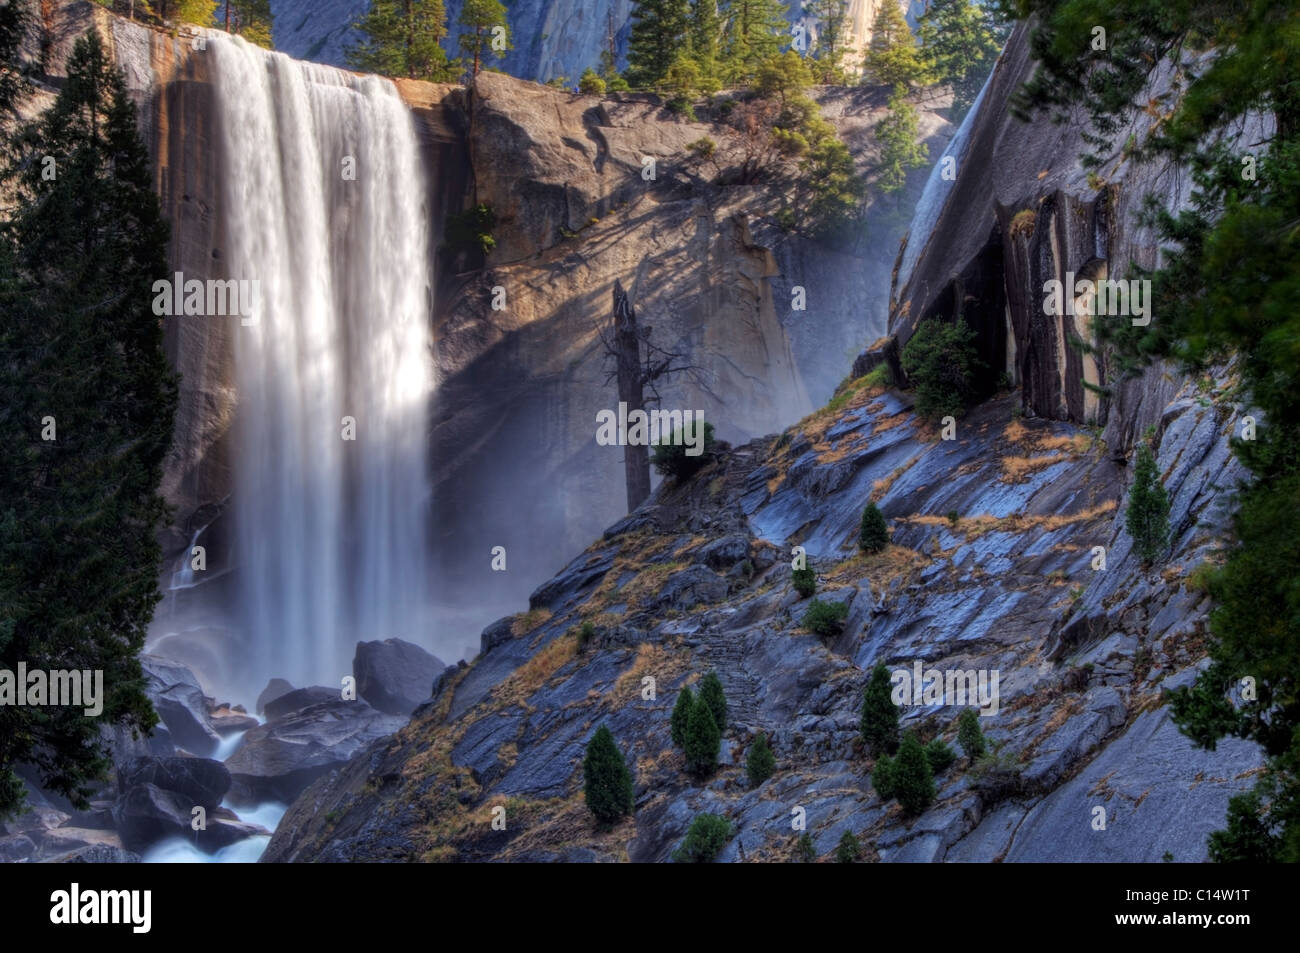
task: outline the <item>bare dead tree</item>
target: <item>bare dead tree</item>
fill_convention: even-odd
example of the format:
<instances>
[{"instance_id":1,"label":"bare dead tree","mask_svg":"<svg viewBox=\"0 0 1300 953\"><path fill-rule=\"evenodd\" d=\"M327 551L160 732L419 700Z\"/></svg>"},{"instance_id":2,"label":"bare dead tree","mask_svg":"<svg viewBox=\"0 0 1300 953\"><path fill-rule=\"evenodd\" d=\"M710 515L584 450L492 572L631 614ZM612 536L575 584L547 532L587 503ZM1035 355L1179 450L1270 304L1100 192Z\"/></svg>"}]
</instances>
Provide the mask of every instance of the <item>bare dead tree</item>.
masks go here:
<instances>
[{"instance_id":1,"label":"bare dead tree","mask_svg":"<svg viewBox=\"0 0 1300 953\"><path fill-rule=\"evenodd\" d=\"M635 410L646 410L647 404L658 405L661 400L657 384L676 374L685 373L704 391L714 397L703 376L703 369L689 361L683 352L663 349L652 341L652 327L639 325L630 296L616 279L613 291L613 310L611 323L600 330L600 339L606 359L612 359L613 368L606 374L605 385L617 381L618 400L625 404L629 415ZM624 449L625 477L629 513L650 495L649 446L628 444Z\"/></svg>"}]
</instances>

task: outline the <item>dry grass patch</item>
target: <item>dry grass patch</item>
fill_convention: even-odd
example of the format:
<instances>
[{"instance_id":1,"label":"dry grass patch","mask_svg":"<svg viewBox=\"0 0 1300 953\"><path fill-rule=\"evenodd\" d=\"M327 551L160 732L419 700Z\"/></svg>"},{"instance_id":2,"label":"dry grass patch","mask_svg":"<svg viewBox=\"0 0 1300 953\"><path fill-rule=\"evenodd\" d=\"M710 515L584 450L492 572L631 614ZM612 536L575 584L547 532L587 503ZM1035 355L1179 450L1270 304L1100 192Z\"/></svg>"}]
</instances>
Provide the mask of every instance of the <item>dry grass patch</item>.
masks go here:
<instances>
[{"instance_id":1,"label":"dry grass patch","mask_svg":"<svg viewBox=\"0 0 1300 953\"><path fill-rule=\"evenodd\" d=\"M636 834L636 823L633 817L626 818L608 830L599 830L587 808L583 795L579 792L568 797L528 803L522 812L523 822L507 807L507 817L511 830L522 829L522 833L513 839L500 857L506 861L530 851L539 850L559 851L569 847L589 848L624 862L628 860L626 845Z\"/></svg>"},{"instance_id":2,"label":"dry grass patch","mask_svg":"<svg viewBox=\"0 0 1300 953\"><path fill-rule=\"evenodd\" d=\"M1001 479L1004 483L1020 483L1031 474L1047 467L1063 461L1069 459L1068 455L1057 453L1032 457L1018 456L1004 457L1000 460L1002 472Z\"/></svg>"},{"instance_id":3,"label":"dry grass patch","mask_svg":"<svg viewBox=\"0 0 1300 953\"><path fill-rule=\"evenodd\" d=\"M905 463L896 468L886 477L880 480L873 481L871 493L869 497L871 502L879 502L889 491L894 483L917 462L920 456L914 456Z\"/></svg>"},{"instance_id":4,"label":"dry grass patch","mask_svg":"<svg viewBox=\"0 0 1300 953\"><path fill-rule=\"evenodd\" d=\"M512 619L510 632L515 637L520 637L532 631L549 620L553 614L548 608L539 608L516 614Z\"/></svg>"},{"instance_id":5,"label":"dry grass patch","mask_svg":"<svg viewBox=\"0 0 1300 953\"><path fill-rule=\"evenodd\" d=\"M985 514L961 517L955 524L945 516L935 515L917 515L894 517L894 522L912 525L943 526L963 535L967 541L992 531L1021 533L1040 528L1054 530L1066 526L1093 520L1113 512L1117 506L1117 501L1109 500L1096 506L1071 514L1059 514L1032 516L1017 514L1000 518Z\"/></svg>"},{"instance_id":6,"label":"dry grass patch","mask_svg":"<svg viewBox=\"0 0 1300 953\"><path fill-rule=\"evenodd\" d=\"M906 422L913 417L911 411L904 411L879 419L876 423L872 431L872 436L894 429Z\"/></svg>"},{"instance_id":7,"label":"dry grass patch","mask_svg":"<svg viewBox=\"0 0 1300 953\"><path fill-rule=\"evenodd\" d=\"M689 660L680 653L673 652L660 644L641 643L631 666L617 678L612 691L605 696L611 707L618 707L639 700L642 677L654 676L657 685L668 681L684 673L689 666Z\"/></svg>"},{"instance_id":8,"label":"dry grass patch","mask_svg":"<svg viewBox=\"0 0 1300 953\"><path fill-rule=\"evenodd\" d=\"M561 668L578 655L577 636L566 633L555 637L537 652L493 690L493 698L499 705L522 704L543 685Z\"/></svg>"}]
</instances>

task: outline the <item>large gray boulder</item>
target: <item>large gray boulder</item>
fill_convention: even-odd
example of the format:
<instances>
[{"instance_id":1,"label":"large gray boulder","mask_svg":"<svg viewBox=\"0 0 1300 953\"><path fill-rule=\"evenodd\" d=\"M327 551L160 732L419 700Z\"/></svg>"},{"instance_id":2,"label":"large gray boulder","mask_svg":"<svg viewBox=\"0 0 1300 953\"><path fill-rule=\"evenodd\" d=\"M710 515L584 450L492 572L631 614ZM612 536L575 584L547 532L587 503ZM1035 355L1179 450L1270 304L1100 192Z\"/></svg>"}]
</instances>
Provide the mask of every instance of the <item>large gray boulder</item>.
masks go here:
<instances>
[{"instance_id":1,"label":"large gray boulder","mask_svg":"<svg viewBox=\"0 0 1300 953\"><path fill-rule=\"evenodd\" d=\"M158 656L146 654L139 657L146 676L146 692L175 745L201 757L208 757L216 751L222 739L209 723L208 716L213 700L205 696L195 675L184 665Z\"/></svg>"},{"instance_id":2,"label":"large gray boulder","mask_svg":"<svg viewBox=\"0 0 1300 953\"><path fill-rule=\"evenodd\" d=\"M325 704L341 700L341 690L322 686L311 686L290 691L266 703L263 711L269 722L319 704Z\"/></svg>"},{"instance_id":3,"label":"large gray boulder","mask_svg":"<svg viewBox=\"0 0 1300 953\"><path fill-rule=\"evenodd\" d=\"M189 834L193 816L192 811L197 805L180 793L163 789L153 784L145 783L133 786L120 797L115 806L114 815L123 846L130 850L140 850L166 837Z\"/></svg>"},{"instance_id":4,"label":"large gray boulder","mask_svg":"<svg viewBox=\"0 0 1300 953\"><path fill-rule=\"evenodd\" d=\"M260 714L264 713L267 704L293 691L295 687L286 680L281 678L272 678L260 694L256 703L256 711Z\"/></svg>"},{"instance_id":5,"label":"large gray boulder","mask_svg":"<svg viewBox=\"0 0 1300 953\"><path fill-rule=\"evenodd\" d=\"M238 803L255 803L273 800L290 803L316 778L344 764L369 743L396 731L406 723L407 717L388 715L378 711L362 700L342 701L335 692L334 700L288 714L249 731L241 747L226 763L233 780L231 798Z\"/></svg>"},{"instance_id":6,"label":"large gray boulder","mask_svg":"<svg viewBox=\"0 0 1300 953\"><path fill-rule=\"evenodd\" d=\"M230 773L223 763L208 759L175 757L159 758L137 758L120 770L118 776L118 788L121 795L127 795L133 787L148 784L181 795L193 806L217 807L231 786Z\"/></svg>"},{"instance_id":7,"label":"large gray boulder","mask_svg":"<svg viewBox=\"0 0 1300 953\"><path fill-rule=\"evenodd\" d=\"M358 695L379 711L393 715L409 715L422 703L430 698L433 682L446 667L445 663L418 646L399 639L388 639L383 641L361 642L357 644L353 665Z\"/></svg>"}]
</instances>

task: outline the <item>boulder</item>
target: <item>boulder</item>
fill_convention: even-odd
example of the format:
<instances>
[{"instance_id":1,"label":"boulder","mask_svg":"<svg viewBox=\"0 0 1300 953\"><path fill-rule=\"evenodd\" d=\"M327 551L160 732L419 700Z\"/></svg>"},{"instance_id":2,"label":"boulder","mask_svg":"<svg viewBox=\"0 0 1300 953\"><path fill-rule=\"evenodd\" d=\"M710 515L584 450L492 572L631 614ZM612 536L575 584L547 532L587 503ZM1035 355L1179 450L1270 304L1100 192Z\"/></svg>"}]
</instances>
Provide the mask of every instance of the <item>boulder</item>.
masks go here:
<instances>
[{"instance_id":1,"label":"boulder","mask_svg":"<svg viewBox=\"0 0 1300 953\"><path fill-rule=\"evenodd\" d=\"M13 863L25 861L32 857L36 851L36 844L31 838L23 834L15 834L0 837L0 863Z\"/></svg>"},{"instance_id":2,"label":"boulder","mask_svg":"<svg viewBox=\"0 0 1300 953\"><path fill-rule=\"evenodd\" d=\"M175 757L161 758L137 758L118 772L118 787L120 795L127 796L134 787L141 785L153 785L163 790L181 795L191 806L202 806L209 809L217 807L231 786L230 773L223 763L207 759Z\"/></svg>"},{"instance_id":3,"label":"boulder","mask_svg":"<svg viewBox=\"0 0 1300 953\"><path fill-rule=\"evenodd\" d=\"M120 797L116 805L114 814L122 844L130 850L139 850L170 836L188 836L191 832L192 809L196 806L191 799L177 792L165 790L153 784L145 783L133 786Z\"/></svg>"},{"instance_id":4,"label":"boulder","mask_svg":"<svg viewBox=\"0 0 1300 953\"><path fill-rule=\"evenodd\" d=\"M341 701L334 692L333 700L291 713L248 731L242 746L226 763L234 783L230 797L242 804L271 800L291 803L316 778L344 764L369 743L396 731L406 723L407 718L381 713L362 700Z\"/></svg>"},{"instance_id":5,"label":"boulder","mask_svg":"<svg viewBox=\"0 0 1300 953\"><path fill-rule=\"evenodd\" d=\"M141 859L138 854L127 850L123 847L110 844L92 844L49 859L49 862L60 863L86 863L101 864L124 863L139 863Z\"/></svg>"},{"instance_id":6,"label":"boulder","mask_svg":"<svg viewBox=\"0 0 1300 953\"><path fill-rule=\"evenodd\" d=\"M222 739L207 720L212 701L204 694L195 675L186 666L158 656L146 654L139 657L146 676L146 692L167 729L174 744L201 757L209 756L216 751Z\"/></svg>"},{"instance_id":7,"label":"boulder","mask_svg":"<svg viewBox=\"0 0 1300 953\"><path fill-rule=\"evenodd\" d=\"M272 678L256 700L256 713L263 714L267 704L294 690L292 684L281 678Z\"/></svg>"},{"instance_id":8,"label":"boulder","mask_svg":"<svg viewBox=\"0 0 1300 953\"><path fill-rule=\"evenodd\" d=\"M353 667L359 696L379 711L393 715L408 715L423 702L430 698L433 682L446 667L442 661L414 644L397 639L388 639L383 641L361 642L357 644Z\"/></svg>"},{"instance_id":9,"label":"boulder","mask_svg":"<svg viewBox=\"0 0 1300 953\"><path fill-rule=\"evenodd\" d=\"M274 720L315 705L341 701L341 690L322 686L313 686L308 688L295 689L276 698L265 705L264 713L268 720Z\"/></svg>"},{"instance_id":10,"label":"boulder","mask_svg":"<svg viewBox=\"0 0 1300 953\"><path fill-rule=\"evenodd\" d=\"M47 830L59 827L70 820L70 815L50 806L39 804L31 804L27 810L0 823L0 835L17 835L29 833L37 835Z\"/></svg>"},{"instance_id":11,"label":"boulder","mask_svg":"<svg viewBox=\"0 0 1300 953\"><path fill-rule=\"evenodd\" d=\"M123 849L123 841L116 832L70 827L64 827L49 831L38 841L36 855L31 859L46 862L62 862L80 855L92 858L102 855L109 856Z\"/></svg>"},{"instance_id":12,"label":"boulder","mask_svg":"<svg viewBox=\"0 0 1300 953\"><path fill-rule=\"evenodd\" d=\"M206 829L195 834L198 847L207 852L213 852L252 836L270 836L271 832L259 825L249 822L219 817L215 818L208 817Z\"/></svg>"},{"instance_id":13,"label":"boulder","mask_svg":"<svg viewBox=\"0 0 1300 953\"><path fill-rule=\"evenodd\" d=\"M673 608L684 611L697 605L717 603L728 595L728 585L725 579L701 565L693 565L674 574L667 579L655 600L658 605L665 608Z\"/></svg>"},{"instance_id":14,"label":"boulder","mask_svg":"<svg viewBox=\"0 0 1300 953\"><path fill-rule=\"evenodd\" d=\"M729 569L747 558L749 554L749 539L745 536L738 533L720 538L701 547L694 554L695 560L715 570L722 571Z\"/></svg>"},{"instance_id":15,"label":"boulder","mask_svg":"<svg viewBox=\"0 0 1300 953\"><path fill-rule=\"evenodd\" d=\"M241 710L223 707L212 712L209 720L213 727L220 735L225 736L256 727L260 722L254 717Z\"/></svg>"}]
</instances>

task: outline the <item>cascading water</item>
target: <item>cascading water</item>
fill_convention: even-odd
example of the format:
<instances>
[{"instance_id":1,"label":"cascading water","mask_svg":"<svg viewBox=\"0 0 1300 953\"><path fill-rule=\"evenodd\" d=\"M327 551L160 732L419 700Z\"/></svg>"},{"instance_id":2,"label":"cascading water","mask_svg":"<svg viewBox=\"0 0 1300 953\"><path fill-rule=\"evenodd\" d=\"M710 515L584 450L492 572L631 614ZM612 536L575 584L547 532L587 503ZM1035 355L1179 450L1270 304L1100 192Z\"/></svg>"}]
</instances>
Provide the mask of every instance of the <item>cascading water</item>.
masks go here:
<instances>
[{"instance_id":1,"label":"cascading water","mask_svg":"<svg viewBox=\"0 0 1300 953\"><path fill-rule=\"evenodd\" d=\"M239 608L249 659L244 667L251 693L273 675L301 684L334 685L348 673L356 640L396 637L430 647L434 630L427 598L430 490L425 441L427 402L434 382L429 323L431 283L425 178L412 116L388 81L301 62L214 32L209 40L220 142L228 277L258 281L259 290L248 317L233 323L238 405L233 503Z\"/></svg>"}]
</instances>

